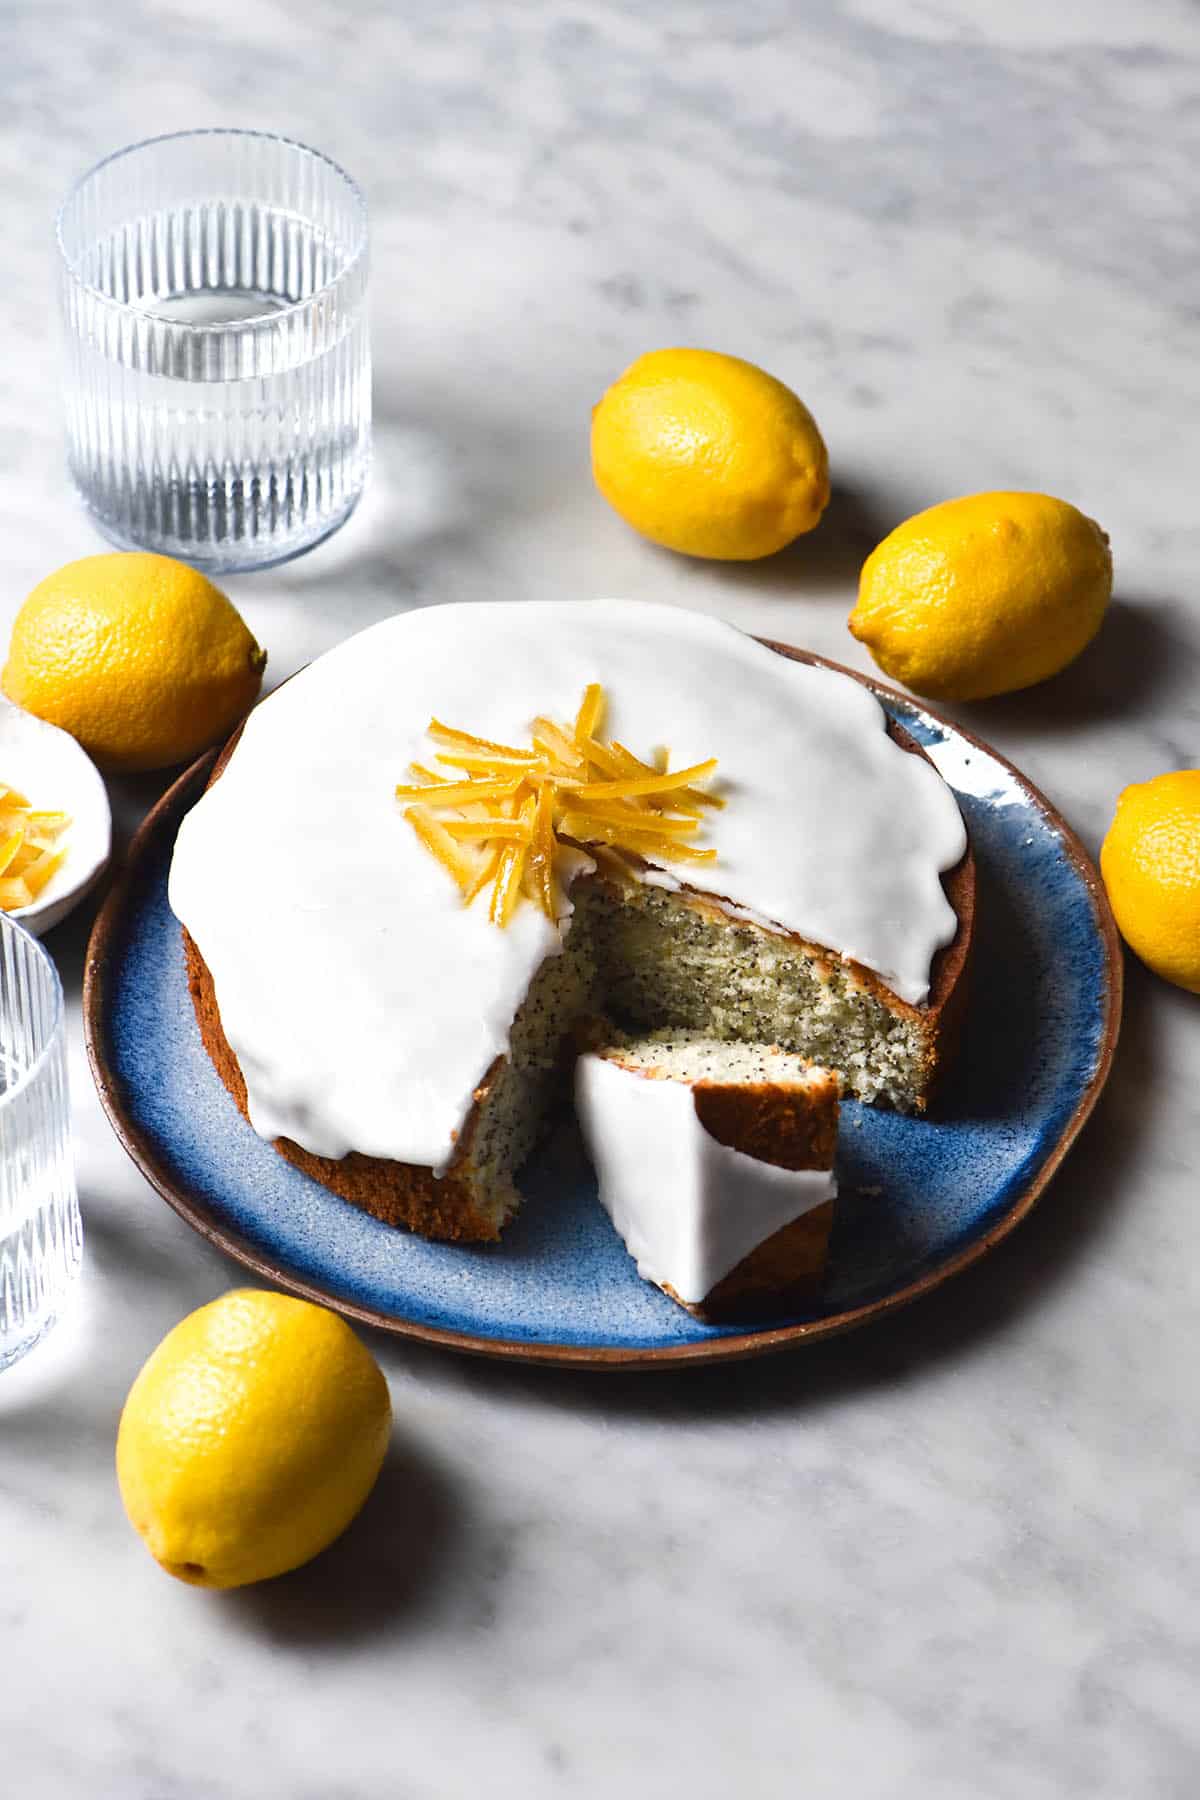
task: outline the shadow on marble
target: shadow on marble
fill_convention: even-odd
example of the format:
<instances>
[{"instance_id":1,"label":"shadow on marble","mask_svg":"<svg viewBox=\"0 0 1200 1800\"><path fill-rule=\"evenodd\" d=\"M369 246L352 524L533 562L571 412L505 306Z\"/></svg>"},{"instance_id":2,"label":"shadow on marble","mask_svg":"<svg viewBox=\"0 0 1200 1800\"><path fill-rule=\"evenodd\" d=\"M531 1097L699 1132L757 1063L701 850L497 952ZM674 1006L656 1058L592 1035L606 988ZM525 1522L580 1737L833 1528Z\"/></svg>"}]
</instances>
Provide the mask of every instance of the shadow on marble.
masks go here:
<instances>
[{"instance_id":1,"label":"shadow on marble","mask_svg":"<svg viewBox=\"0 0 1200 1800\"><path fill-rule=\"evenodd\" d=\"M169 768L144 773L110 776L107 783L114 815L114 868L122 856L142 820L193 759L189 759Z\"/></svg>"},{"instance_id":2,"label":"shadow on marble","mask_svg":"<svg viewBox=\"0 0 1200 1800\"><path fill-rule=\"evenodd\" d=\"M113 862L96 887L69 916L45 935L43 942L55 965L68 1000L78 995L81 990L88 941L95 918L112 883L115 868L119 866L122 856L122 847L114 841Z\"/></svg>"},{"instance_id":3,"label":"shadow on marble","mask_svg":"<svg viewBox=\"0 0 1200 1800\"><path fill-rule=\"evenodd\" d=\"M1159 601L1121 597L1111 601L1103 626L1091 644L1062 673L1036 686L986 701L953 707L954 716L987 741L1003 743L1018 732L1035 733L1044 736L1067 734L1085 724L1148 709L1174 684L1194 682L1194 657L1189 642L1171 629L1168 606Z\"/></svg>"},{"instance_id":4,"label":"shadow on marble","mask_svg":"<svg viewBox=\"0 0 1200 1800\"><path fill-rule=\"evenodd\" d=\"M867 556L904 515L902 511L853 477L840 478L836 473L830 501L818 526L772 556L753 562L704 562L687 558L688 566L713 585L751 597L791 599L821 595L844 604L848 613L856 595L860 570Z\"/></svg>"},{"instance_id":5,"label":"shadow on marble","mask_svg":"<svg viewBox=\"0 0 1200 1800\"><path fill-rule=\"evenodd\" d=\"M212 1596L212 1605L220 1607L231 1624L272 1645L297 1648L337 1645L407 1627L420 1618L443 1586L443 1566L463 1532L460 1500L446 1475L414 1443L394 1437L377 1482L361 1513L329 1549L301 1568L269 1582Z\"/></svg>"},{"instance_id":6,"label":"shadow on marble","mask_svg":"<svg viewBox=\"0 0 1200 1800\"><path fill-rule=\"evenodd\" d=\"M398 574L407 574L431 547L474 536L487 517L472 489L471 470L457 451L453 425L450 421L427 419L415 413L390 414L376 412L372 469L366 491L352 520L314 556L297 559L273 572L280 587L295 590L327 588L329 601L336 601L338 587L349 574L373 587L380 578L394 582ZM352 629L361 629L367 622L357 607Z\"/></svg>"},{"instance_id":7,"label":"shadow on marble","mask_svg":"<svg viewBox=\"0 0 1200 1800\"><path fill-rule=\"evenodd\" d=\"M350 524L312 555L274 571L281 585L296 589L327 583L336 596L338 583L352 583L355 592L389 596L391 611L401 601L406 607L432 605L447 597L441 590L416 584L433 547L443 553L460 548L487 562L489 538L500 520L554 508L561 492L572 493L588 478L582 469L565 468L560 444L525 418L518 431L508 411L487 409L479 399L468 413L444 393L425 395L415 386L398 395L377 387L374 400L372 472L361 504ZM352 627L359 630L369 621L359 604Z\"/></svg>"},{"instance_id":8,"label":"shadow on marble","mask_svg":"<svg viewBox=\"0 0 1200 1800\"><path fill-rule=\"evenodd\" d=\"M98 1330L96 1299L84 1272L52 1329L21 1361L0 1372L0 1428L7 1453L13 1455L21 1445L40 1451L54 1445L61 1432L61 1415L71 1414L74 1440L84 1437L99 1442L104 1437L79 1402L81 1394L90 1399L87 1386Z\"/></svg>"},{"instance_id":9,"label":"shadow on marble","mask_svg":"<svg viewBox=\"0 0 1200 1800\"><path fill-rule=\"evenodd\" d=\"M1154 1019L1155 978L1133 963L1128 970L1125 1023L1114 1072L1094 1115L1064 1166L1030 1217L990 1255L922 1300L867 1328L755 1361L704 1366L689 1370L613 1374L463 1362L461 1379L476 1392L536 1402L582 1415L647 1419L668 1428L751 1416L792 1415L797 1421L878 1389L920 1381L948 1361L966 1359L1000 1336L1022 1330L1031 1312L1052 1302L1056 1289L1076 1270L1084 1253L1101 1249L1123 1213L1137 1202L1136 1172L1143 1146L1155 1140L1164 1099L1157 1079ZM404 1351L420 1362L437 1352Z\"/></svg>"},{"instance_id":10,"label":"shadow on marble","mask_svg":"<svg viewBox=\"0 0 1200 1800\"><path fill-rule=\"evenodd\" d=\"M222 1285L254 1285L251 1277L169 1212L157 1195L147 1189L129 1163L127 1177L119 1191L108 1191L84 1174L80 1181L80 1203L84 1219L85 1260L106 1280L135 1290L146 1312L148 1335L142 1354L148 1356L159 1338L152 1334L161 1312L163 1316L159 1337L184 1316L188 1300L195 1306L217 1297ZM193 1301L194 1286L213 1274L233 1277ZM235 1278L240 1272L246 1278L240 1284Z\"/></svg>"}]
</instances>

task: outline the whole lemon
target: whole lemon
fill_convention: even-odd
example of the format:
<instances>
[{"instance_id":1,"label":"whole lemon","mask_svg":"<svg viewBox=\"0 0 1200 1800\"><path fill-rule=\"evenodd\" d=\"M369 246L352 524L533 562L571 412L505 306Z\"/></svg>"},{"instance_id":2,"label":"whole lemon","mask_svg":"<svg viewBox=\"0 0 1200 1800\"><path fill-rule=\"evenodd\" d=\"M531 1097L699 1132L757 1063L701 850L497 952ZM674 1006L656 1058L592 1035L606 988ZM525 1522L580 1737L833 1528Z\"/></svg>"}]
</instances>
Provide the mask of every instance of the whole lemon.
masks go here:
<instances>
[{"instance_id":1,"label":"whole lemon","mask_svg":"<svg viewBox=\"0 0 1200 1800\"><path fill-rule=\"evenodd\" d=\"M128 1517L165 1571L191 1584L225 1589L277 1576L309 1560L338 1537L363 1505L379 1473L392 1424L388 1386L376 1362L342 1318L323 1308L279 1293L236 1289L189 1315L162 1340L133 1383L120 1420L116 1456L119 1487Z\"/></svg>"},{"instance_id":2,"label":"whole lemon","mask_svg":"<svg viewBox=\"0 0 1200 1800\"><path fill-rule=\"evenodd\" d=\"M703 349L664 349L640 356L606 392L593 411L591 442L593 474L599 490L619 514L642 535L672 550L712 560L750 560L770 555L816 525L829 499L828 454L812 415L792 391L762 369L741 359Z\"/></svg>"},{"instance_id":3,"label":"whole lemon","mask_svg":"<svg viewBox=\"0 0 1200 1800\"><path fill-rule=\"evenodd\" d=\"M1101 869L1118 928L1137 956L1161 977L1192 992L1200 992L1200 769L1192 768L1160 775L1144 783L1129 786L1119 795L1115 816L1101 848Z\"/></svg>"},{"instance_id":4,"label":"whole lemon","mask_svg":"<svg viewBox=\"0 0 1200 1800\"><path fill-rule=\"evenodd\" d=\"M259 694L266 657L231 602L204 576L184 563L154 553L95 554L64 565L33 589L18 612L0 685L11 701L70 732L106 771L149 770L183 762L226 735Z\"/></svg>"},{"instance_id":5,"label":"whole lemon","mask_svg":"<svg viewBox=\"0 0 1200 1800\"><path fill-rule=\"evenodd\" d=\"M975 700L1034 685L1061 670L1078 655L1099 629L1112 589L1112 561L1107 538L1096 523L1068 503L1040 493L990 492L945 502L909 518L878 545L862 567L857 605L848 626L885 672L920 694L957 700Z\"/></svg>"}]
</instances>

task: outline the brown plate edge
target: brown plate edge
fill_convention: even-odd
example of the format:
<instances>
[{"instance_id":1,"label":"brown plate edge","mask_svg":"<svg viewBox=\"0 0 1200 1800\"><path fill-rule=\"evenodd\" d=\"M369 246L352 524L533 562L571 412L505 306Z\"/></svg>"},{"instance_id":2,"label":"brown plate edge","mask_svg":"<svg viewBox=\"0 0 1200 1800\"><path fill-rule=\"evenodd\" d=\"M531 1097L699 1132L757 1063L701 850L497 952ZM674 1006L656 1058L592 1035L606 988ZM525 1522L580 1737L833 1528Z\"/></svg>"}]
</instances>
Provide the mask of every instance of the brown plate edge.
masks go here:
<instances>
[{"instance_id":1,"label":"brown plate edge","mask_svg":"<svg viewBox=\"0 0 1200 1800\"><path fill-rule=\"evenodd\" d=\"M103 1022L107 1012L109 953L137 879L140 865L163 820L189 791L206 781L221 750L206 751L166 790L142 822L131 843L124 866L105 899L92 929L85 959L82 1008L87 1056L100 1100L121 1145L154 1189L200 1236L258 1276L284 1290L398 1337L492 1359L542 1365L630 1370L735 1361L775 1353L804 1342L839 1335L913 1303L986 1255L1027 1217L1057 1171L1093 1109L1111 1072L1121 1022L1124 966L1121 943L1101 879L1081 840L1043 793L989 743L913 696L816 654L764 639L767 646L783 655L845 674L879 696L918 710L995 759L1016 780L1058 834L1088 893L1106 958L1106 1014L1095 1070L1049 1157L1008 1210L985 1234L902 1290L830 1317L675 1346L637 1347L544 1344L458 1332L405 1320L333 1295L281 1267L233 1231L220 1226L160 1166L151 1143L130 1116L105 1052Z\"/></svg>"}]
</instances>

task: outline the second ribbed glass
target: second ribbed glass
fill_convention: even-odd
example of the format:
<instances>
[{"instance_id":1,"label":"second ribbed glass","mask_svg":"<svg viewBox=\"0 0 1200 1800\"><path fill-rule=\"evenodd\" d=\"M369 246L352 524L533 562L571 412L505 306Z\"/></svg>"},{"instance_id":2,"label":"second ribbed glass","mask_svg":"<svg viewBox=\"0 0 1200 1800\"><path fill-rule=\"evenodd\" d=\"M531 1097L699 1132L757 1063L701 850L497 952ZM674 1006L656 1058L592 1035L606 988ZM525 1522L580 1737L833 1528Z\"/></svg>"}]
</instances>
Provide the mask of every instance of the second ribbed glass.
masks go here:
<instances>
[{"instance_id":1,"label":"second ribbed glass","mask_svg":"<svg viewBox=\"0 0 1200 1800\"><path fill-rule=\"evenodd\" d=\"M69 467L80 496L104 535L121 547L161 551L213 572L258 567L299 554L338 527L353 508L365 482L370 452L370 364L366 301L368 251L365 203L358 188L336 164L302 145L259 132L218 130L177 133L122 150L86 174L63 203L58 222Z\"/></svg>"},{"instance_id":2,"label":"second ribbed glass","mask_svg":"<svg viewBox=\"0 0 1200 1800\"><path fill-rule=\"evenodd\" d=\"M63 995L51 958L27 932L0 912L0 1369L17 1360L45 1334L60 1315L81 1265L81 1229L70 1140Z\"/></svg>"}]
</instances>

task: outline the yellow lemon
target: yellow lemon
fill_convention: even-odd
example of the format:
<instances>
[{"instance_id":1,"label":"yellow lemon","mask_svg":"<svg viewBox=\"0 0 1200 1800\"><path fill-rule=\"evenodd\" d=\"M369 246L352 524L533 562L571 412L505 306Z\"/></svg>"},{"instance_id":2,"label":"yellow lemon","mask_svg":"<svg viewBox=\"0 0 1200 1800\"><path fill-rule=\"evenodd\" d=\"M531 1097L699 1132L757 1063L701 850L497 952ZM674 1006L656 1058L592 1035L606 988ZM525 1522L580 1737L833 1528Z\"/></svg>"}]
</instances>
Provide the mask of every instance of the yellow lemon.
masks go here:
<instances>
[{"instance_id":1,"label":"yellow lemon","mask_svg":"<svg viewBox=\"0 0 1200 1800\"><path fill-rule=\"evenodd\" d=\"M277 1293L242 1288L190 1314L163 1339L133 1383L121 1417L116 1456L118 1483L128 1516L155 1559L168 1573L192 1584L225 1589L277 1576L309 1560L338 1537L363 1505L379 1473L392 1424L387 1384L376 1362L342 1318L323 1308Z\"/></svg>"},{"instance_id":2,"label":"yellow lemon","mask_svg":"<svg viewBox=\"0 0 1200 1800\"><path fill-rule=\"evenodd\" d=\"M958 700L975 700L1034 685L1061 670L1078 655L1099 629L1111 593L1112 563L1107 537L1095 523L1067 502L1039 493L994 492L943 502L907 520L878 545L861 570L858 601L848 626L886 673L921 694Z\"/></svg>"},{"instance_id":3,"label":"yellow lemon","mask_svg":"<svg viewBox=\"0 0 1200 1800\"><path fill-rule=\"evenodd\" d=\"M32 590L17 614L0 686L13 702L70 732L106 771L154 770L187 760L228 733L259 693L266 658L233 605L207 578L187 565L164 556L139 552L97 554L66 564Z\"/></svg>"},{"instance_id":4,"label":"yellow lemon","mask_svg":"<svg viewBox=\"0 0 1200 1800\"><path fill-rule=\"evenodd\" d=\"M1128 786L1119 796L1115 817L1101 848L1101 870L1119 930L1139 958L1164 979L1193 992L1200 992L1200 769L1193 768L1160 775L1144 783Z\"/></svg>"},{"instance_id":5,"label":"yellow lemon","mask_svg":"<svg viewBox=\"0 0 1200 1800\"><path fill-rule=\"evenodd\" d=\"M712 560L752 560L772 554L815 526L829 499L828 454L812 415L790 389L758 367L739 358L699 349L667 349L643 355L610 387L593 411L591 442L593 474L599 490L619 514L642 535L672 550Z\"/></svg>"}]
</instances>

